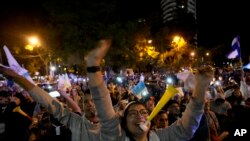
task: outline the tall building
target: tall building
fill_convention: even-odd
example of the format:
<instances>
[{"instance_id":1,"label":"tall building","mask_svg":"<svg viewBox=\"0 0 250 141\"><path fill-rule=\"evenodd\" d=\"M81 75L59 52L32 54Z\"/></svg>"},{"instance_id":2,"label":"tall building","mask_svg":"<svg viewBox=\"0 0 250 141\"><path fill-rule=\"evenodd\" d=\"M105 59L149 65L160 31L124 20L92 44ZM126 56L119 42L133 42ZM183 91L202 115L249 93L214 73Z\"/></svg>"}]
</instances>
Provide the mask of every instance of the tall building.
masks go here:
<instances>
[{"instance_id":1,"label":"tall building","mask_svg":"<svg viewBox=\"0 0 250 141\"><path fill-rule=\"evenodd\" d=\"M177 20L184 15L181 14L191 14L195 20L196 18L196 0L161 0L161 6L163 13L163 23L165 23Z\"/></svg>"},{"instance_id":2,"label":"tall building","mask_svg":"<svg viewBox=\"0 0 250 141\"><path fill-rule=\"evenodd\" d=\"M191 41L192 39L195 44L197 43L196 24L196 0L161 0L161 6L162 12L163 24L167 26L176 31L181 32L187 35L187 39L189 36Z\"/></svg>"}]
</instances>

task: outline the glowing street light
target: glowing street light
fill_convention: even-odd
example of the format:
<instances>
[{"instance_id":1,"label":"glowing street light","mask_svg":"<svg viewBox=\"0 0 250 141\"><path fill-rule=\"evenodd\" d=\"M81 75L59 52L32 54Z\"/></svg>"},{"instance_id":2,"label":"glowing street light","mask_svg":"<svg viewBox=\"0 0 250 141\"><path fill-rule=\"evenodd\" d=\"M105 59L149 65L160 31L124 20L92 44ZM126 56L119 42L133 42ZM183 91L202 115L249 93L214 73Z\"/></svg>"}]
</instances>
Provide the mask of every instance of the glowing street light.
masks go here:
<instances>
[{"instance_id":1,"label":"glowing street light","mask_svg":"<svg viewBox=\"0 0 250 141\"><path fill-rule=\"evenodd\" d=\"M40 46L40 42L38 38L34 36L30 37L29 36L28 40L31 45L36 46Z\"/></svg>"},{"instance_id":2,"label":"glowing street light","mask_svg":"<svg viewBox=\"0 0 250 141\"><path fill-rule=\"evenodd\" d=\"M171 45L174 49L176 53L177 59L177 66L179 69L180 64L181 54L183 54L183 47L185 47L187 43L186 42L183 37L176 35L175 37L174 35Z\"/></svg>"},{"instance_id":3,"label":"glowing street light","mask_svg":"<svg viewBox=\"0 0 250 141\"><path fill-rule=\"evenodd\" d=\"M29 44L25 46L25 50L26 49L30 51L33 51L35 47L36 48L40 48L41 47L41 43L39 38L36 36L31 36L27 38L28 43ZM44 57L40 51L36 50L37 53L39 57L43 62L45 66L46 73L48 76L49 68L50 70L48 63L49 63L51 59L50 56L50 52L48 48L43 48L44 51L43 52L49 51L48 52L48 57Z\"/></svg>"},{"instance_id":4,"label":"glowing street light","mask_svg":"<svg viewBox=\"0 0 250 141\"><path fill-rule=\"evenodd\" d=\"M191 52L190 54L193 58L195 56L195 52Z\"/></svg>"},{"instance_id":5,"label":"glowing street light","mask_svg":"<svg viewBox=\"0 0 250 141\"><path fill-rule=\"evenodd\" d=\"M51 66L50 69L50 70L54 72L56 69L56 67L55 66Z\"/></svg>"},{"instance_id":6,"label":"glowing street light","mask_svg":"<svg viewBox=\"0 0 250 141\"><path fill-rule=\"evenodd\" d=\"M40 42L38 38L35 36L30 36L32 37L28 37L28 45L25 46L25 49L31 51L33 51L34 47L39 47L40 46Z\"/></svg>"}]
</instances>

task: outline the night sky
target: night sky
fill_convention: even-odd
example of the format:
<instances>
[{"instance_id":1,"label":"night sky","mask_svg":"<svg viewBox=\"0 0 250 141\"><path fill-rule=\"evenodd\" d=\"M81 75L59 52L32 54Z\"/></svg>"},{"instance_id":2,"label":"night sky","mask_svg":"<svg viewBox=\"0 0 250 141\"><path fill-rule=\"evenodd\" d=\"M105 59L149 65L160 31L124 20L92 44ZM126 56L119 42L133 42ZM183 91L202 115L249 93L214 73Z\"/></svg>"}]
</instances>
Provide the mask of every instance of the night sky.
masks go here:
<instances>
[{"instance_id":1,"label":"night sky","mask_svg":"<svg viewBox=\"0 0 250 141\"><path fill-rule=\"evenodd\" d=\"M197 3L198 7L197 5L198 22L200 30L200 35L202 43L208 45L212 45L215 43L223 42L229 38L233 38L235 35L240 34L244 34L242 33L246 25L245 21L243 20L247 20L242 16L246 14L243 7L244 7L244 3L243 3L239 1L230 1L222 0L218 1L214 0L209 0L211 1L198 1Z\"/></svg>"},{"instance_id":2,"label":"night sky","mask_svg":"<svg viewBox=\"0 0 250 141\"><path fill-rule=\"evenodd\" d=\"M250 54L249 43L247 40L248 23L246 22L248 16L246 16L248 12L246 8L247 6L246 2L242 0L235 0L231 1L223 0L197 0L197 7L198 39L199 45L209 48L212 48L220 44L224 44L230 48L231 42L234 36L240 35L241 41L241 46L243 51L244 51L243 55L249 52ZM2 4L0 6L0 29L1 45L8 41L4 39L10 38L14 39L18 37L9 32L14 32L20 25L23 26L23 30L28 30L32 31L34 27L32 23L36 22L37 15L42 15L42 11L40 6L42 2L47 0L38 0L34 1L28 0L1 0ZM125 17L130 18L143 17L155 10L159 10L159 0L120 0L120 11ZM36 17L35 19L30 17ZM21 30L20 32L15 34L20 34Z\"/></svg>"},{"instance_id":3,"label":"night sky","mask_svg":"<svg viewBox=\"0 0 250 141\"><path fill-rule=\"evenodd\" d=\"M242 57L244 63L249 63L249 57L250 51L248 39L249 23L247 13L249 13L246 2L242 0L237 1L235 0L228 1L226 0L210 0L208 1L198 0L197 6L198 16L198 29L199 27L198 38L201 46L205 46L211 49L221 44L223 44L230 49L231 43L234 37L238 35L240 36L240 40Z\"/></svg>"}]
</instances>

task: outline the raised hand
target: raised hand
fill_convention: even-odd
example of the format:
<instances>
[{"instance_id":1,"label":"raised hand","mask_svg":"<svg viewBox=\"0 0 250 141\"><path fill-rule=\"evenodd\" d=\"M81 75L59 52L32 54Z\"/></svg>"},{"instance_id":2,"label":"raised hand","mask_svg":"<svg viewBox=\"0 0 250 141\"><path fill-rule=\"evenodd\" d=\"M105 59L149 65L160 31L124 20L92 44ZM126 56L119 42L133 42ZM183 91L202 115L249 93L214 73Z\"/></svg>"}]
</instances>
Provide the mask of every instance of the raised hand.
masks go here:
<instances>
[{"instance_id":1,"label":"raised hand","mask_svg":"<svg viewBox=\"0 0 250 141\"><path fill-rule=\"evenodd\" d=\"M102 76L102 72L100 70L100 65L101 61L105 56L109 48L110 48L111 40L100 40L98 43L97 47L88 53L88 54L85 58L86 63L87 65L87 69L89 80L89 86L92 87L98 86L102 84L103 82ZM91 67L98 68L97 70L89 72L88 69L89 68L93 68Z\"/></svg>"},{"instance_id":2,"label":"raised hand","mask_svg":"<svg viewBox=\"0 0 250 141\"><path fill-rule=\"evenodd\" d=\"M108 40L100 40L98 43L97 47L93 50L90 52L89 52L85 58L85 60L87 64L87 66L100 66L100 63L101 61L105 56L111 44L111 40L107 39Z\"/></svg>"},{"instance_id":3,"label":"raised hand","mask_svg":"<svg viewBox=\"0 0 250 141\"><path fill-rule=\"evenodd\" d=\"M202 67L199 69L198 70L195 76L196 82L199 83L201 84L199 85L209 86L209 85L213 78L214 74L214 69L210 66L204 66L206 67Z\"/></svg>"},{"instance_id":4,"label":"raised hand","mask_svg":"<svg viewBox=\"0 0 250 141\"><path fill-rule=\"evenodd\" d=\"M198 69L195 75L195 84L193 93L193 97L198 99L198 100L203 102L205 101L205 97L206 91L212 80L214 75L214 71L212 67L210 66L206 66L204 67L200 67L202 68Z\"/></svg>"}]
</instances>

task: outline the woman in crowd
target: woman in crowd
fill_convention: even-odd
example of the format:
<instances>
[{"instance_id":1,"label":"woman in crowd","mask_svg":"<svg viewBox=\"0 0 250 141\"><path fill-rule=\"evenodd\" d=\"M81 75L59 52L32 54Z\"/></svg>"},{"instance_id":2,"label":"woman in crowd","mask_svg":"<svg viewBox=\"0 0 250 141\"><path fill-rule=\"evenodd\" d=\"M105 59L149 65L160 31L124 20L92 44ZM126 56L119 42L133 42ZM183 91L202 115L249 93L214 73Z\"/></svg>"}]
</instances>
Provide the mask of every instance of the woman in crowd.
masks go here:
<instances>
[{"instance_id":1,"label":"woman in crowd","mask_svg":"<svg viewBox=\"0 0 250 141\"><path fill-rule=\"evenodd\" d=\"M124 111L122 122L120 123L113 109L111 100L106 86L102 78L102 73L100 67L101 60L105 57L110 45L110 40L101 40L99 43L99 47L93 50L85 57L86 61L89 81L89 86L92 93L93 97L100 120L101 124L101 136L102 140L111 140L134 141L151 141L164 140L174 141L187 140L191 138L198 127L201 118L204 112L205 92L209 84L213 77L213 71L211 67L206 67L199 70L196 75L196 81L195 86L192 97L184 112L182 117L170 126L167 128L162 129L158 129L154 131L149 130L150 128L150 124L148 124L148 130L143 130L140 128L140 124L145 122L149 115L146 109L145 105L139 102L133 102L128 104Z\"/></svg>"}]
</instances>

